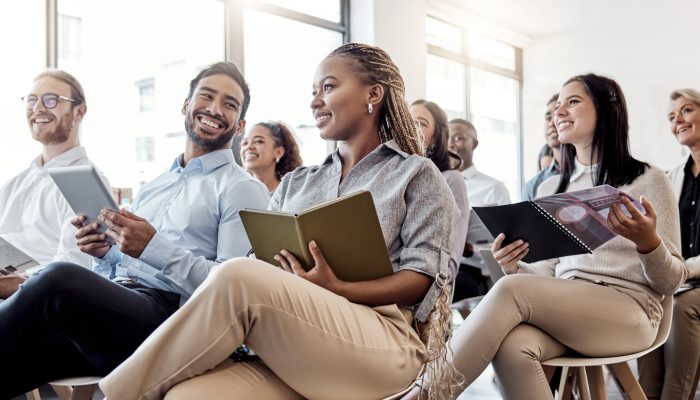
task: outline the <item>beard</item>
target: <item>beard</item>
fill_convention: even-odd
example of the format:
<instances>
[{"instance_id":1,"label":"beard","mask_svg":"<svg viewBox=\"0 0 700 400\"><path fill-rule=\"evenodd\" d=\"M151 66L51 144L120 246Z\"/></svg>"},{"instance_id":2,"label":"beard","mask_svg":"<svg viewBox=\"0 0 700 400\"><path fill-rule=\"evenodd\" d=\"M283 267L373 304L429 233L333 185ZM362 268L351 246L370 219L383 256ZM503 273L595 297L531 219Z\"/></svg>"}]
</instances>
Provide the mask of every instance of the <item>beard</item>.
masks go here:
<instances>
[{"instance_id":1,"label":"beard","mask_svg":"<svg viewBox=\"0 0 700 400\"><path fill-rule=\"evenodd\" d=\"M194 117L200 113L196 113L192 117L189 113L185 120L185 129L188 136L192 142L204 148L213 150L223 148L226 144L230 142L235 134L235 123L231 129L225 131L219 136L211 138L203 137L198 135L194 127ZM218 118L205 114L210 118L214 118L218 120L222 123L226 123Z\"/></svg>"},{"instance_id":2,"label":"beard","mask_svg":"<svg viewBox=\"0 0 700 400\"><path fill-rule=\"evenodd\" d=\"M46 131L39 129L36 130L32 128L32 137L43 145L61 144L67 141L70 136L72 121L68 118L62 118L58 125L52 131Z\"/></svg>"}]
</instances>

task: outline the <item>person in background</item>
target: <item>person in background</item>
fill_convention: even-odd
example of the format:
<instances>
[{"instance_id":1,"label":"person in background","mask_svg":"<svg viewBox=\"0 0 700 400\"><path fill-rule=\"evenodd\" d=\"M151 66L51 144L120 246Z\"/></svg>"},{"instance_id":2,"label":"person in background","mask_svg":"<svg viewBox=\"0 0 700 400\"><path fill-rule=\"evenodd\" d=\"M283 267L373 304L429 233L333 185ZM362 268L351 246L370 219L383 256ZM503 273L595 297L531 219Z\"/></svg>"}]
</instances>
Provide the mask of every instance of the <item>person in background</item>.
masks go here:
<instances>
[{"instance_id":1,"label":"person in background","mask_svg":"<svg viewBox=\"0 0 700 400\"><path fill-rule=\"evenodd\" d=\"M638 359L638 364L641 386L649 399L682 400L693 398L698 380L698 365L700 361L700 290L698 288L675 295L671 332L665 344L649 354ZM678 206L681 224L681 248L688 274L688 279L700 279L700 104L700 91L692 89L682 89L671 92L668 115L671 130L678 143L689 148L691 154L684 163L670 171L669 176Z\"/></svg>"},{"instance_id":2,"label":"person in background","mask_svg":"<svg viewBox=\"0 0 700 400\"><path fill-rule=\"evenodd\" d=\"M91 257L81 252L76 244L76 229L70 222L75 214L47 172L51 168L92 164L79 141L79 129L87 110L86 98L81 83L69 73L59 70L47 70L36 77L29 93L22 99L26 106L26 119L33 139L41 143L42 153L31 162L29 167L0 187L0 237L30 256L43 266L53 261L71 262L87 268L91 268ZM20 275L0 276L0 300L9 297L28 278Z\"/></svg>"},{"instance_id":3,"label":"person in background","mask_svg":"<svg viewBox=\"0 0 700 400\"><path fill-rule=\"evenodd\" d=\"M553 160L553 153L551 148L545 143L538 154L538 160L537 164L538 172L548 168L551 164Z\"/></svg>"},{"instance_id":4,"label":"person in background","mask_svg":"<svg viewBox=\"0 0 700 400\"><path fill-rule=\"evenodd\" d=\"M80 250L94 257L94 272L69 262L54 262L24 282L14 295L0 305L0 376L7 377L0 386L0 398L11 398L53 380L74 376L104 376L128 357L151 332L181 306L219 263L231 258L245 255L250 246L238 214L241 208L266 209L268 202L268 193L264 185L252 177L234 162L231 144L233 137L243 131L249 99L247 84L235 64L216 63L201 71L190 83L189 93L181 109L184 116L186 136L183 153L175 158L169 170L144 186L133 204L133 213L123 209L118 211L104 209L97 219L108 228L105 234L97 232L98 222L83 226L84 216L75 217L72 222L78 229L75 235Z\"/></svg>"},{"instance_id":5,"label":"person in background","mask_svg":"<svg viewBox=\"0 0 700 400\"><path fill-rule=\"evenodd\" d=\"M449 149L459 155L464 160L460 168L467 187L468 200L471 207L510 204L510 197L508 191L502 182L477 170L473 163L473 154L478 145L476 129L472 123L463 119L452 119L449 124ZM485 294L489 286L489 272L478 252L474 251L472 243L465 242L463 248L463 254L455 284L454 301ZM470 225L478 223L478 219L474 221L469 221Z\"/></svg>"},{"instance_id":6,"label":"person in background","mask_svg":"<svg viewBox=\"0 0 700 400\"><path fill-rule=\"evenodd\" d=\"M371 192L395 274L380 279L356 282L340 282L313 240L308 245L316 265L305 272L293 255L285 250L275 257L282 268L254 259L237 258L218 267L196 294L125 362L99 384L109 399L159 399L166 395L169 400L201 398L252 399L382 399L409 387L428 360L437 378L430 398L441 399L450 396L449 366L445 364L445 335L449 333L449 290L446 281L450 267L450 258L458 210L447 185L435 165L423 156L424 146L405 98L403 78L388 54L379 48L350 42L334 50L320 63L314 76L311 109L323 139L338 141L338 147L321 165L299 168L285 176L270 203L271 210L295 213L320 203L365 189ZM237 362L228 358L232 351L245 342L262 361Z\"/></svg>"},{"instance_id":7,"label":"person in background","mask_svg":"<svg viewBox=\"0 0 700 400\"><path fill-rule=\"evenodd\" d=\"M525 184L522 191L522 201L531 200L534 198L538 188L541 183L551 176L559 174L561 159L560 143L558 138L558 134L554 122L554 115L556 102L558 98L558 92L550 98L546 106L545 119L545 133L546 145L542 149L549 148L552 154L552 161L547 168L542 168L541 161L542 150L538 161L538 165L541 169L539 173Z\"/></svg>"},{"instance_id":8,"label":"person in background","mask_svg":"<svg viewBox=\"0 0 700 400\"><path fill-rule=\"evenodd\" d=\"M283 176L301 166L303 162L301 158L298 146L291 131L287 125L281 122L271 121L257 123L244 137L240 145L240 156L243 167L250 172L259 180L265 184L271 194L275 191Z\"/></svg>"},{"instance_id":9,"label":"person in background","mask_svg":"<svg viewBox=\"0 0 700 400\"><path fill-rule=\"evenodd\" d=\"M411 106L411 111L421 128L426 148L426 154L438 168L447 183L460 211L457 227L457 233L452 255L455 260L460 260L466 240L469 214L469 204L466 185L458 169L461 161L458 155L450 151L448 147L449 136L447 115L436 103L421 99L413 102ZM457 275L457 263L455 263L450 279L454 280Z\"/></svg>"}]
</instances>

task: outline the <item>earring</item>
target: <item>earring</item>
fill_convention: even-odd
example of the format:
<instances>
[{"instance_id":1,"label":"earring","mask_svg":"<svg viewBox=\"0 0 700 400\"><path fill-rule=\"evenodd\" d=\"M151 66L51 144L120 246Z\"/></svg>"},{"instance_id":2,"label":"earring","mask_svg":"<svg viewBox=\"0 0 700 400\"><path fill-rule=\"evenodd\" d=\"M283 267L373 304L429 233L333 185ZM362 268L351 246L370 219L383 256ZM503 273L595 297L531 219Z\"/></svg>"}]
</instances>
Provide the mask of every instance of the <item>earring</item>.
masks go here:
<instances>
[{"instance_id":1,"label":"earring","mask_svg":"<svg viewBox=\"0 0 700 400\"><path fill-rule=\"evenodd\" d=\"M276 164L279 163L280 159L281 158L277 157L275 158Z\"/></svg>"},{"instance_id":2,"label":"earring","mask_svg":"<svg viewBox=\"0 0 700 400\"><path fill-rule=\"evenodd\" d=\"M370 103L369 102L367 106L368 112L368 114L372 114L373 112L373 105Z\"/></svg>"}]
</instances>

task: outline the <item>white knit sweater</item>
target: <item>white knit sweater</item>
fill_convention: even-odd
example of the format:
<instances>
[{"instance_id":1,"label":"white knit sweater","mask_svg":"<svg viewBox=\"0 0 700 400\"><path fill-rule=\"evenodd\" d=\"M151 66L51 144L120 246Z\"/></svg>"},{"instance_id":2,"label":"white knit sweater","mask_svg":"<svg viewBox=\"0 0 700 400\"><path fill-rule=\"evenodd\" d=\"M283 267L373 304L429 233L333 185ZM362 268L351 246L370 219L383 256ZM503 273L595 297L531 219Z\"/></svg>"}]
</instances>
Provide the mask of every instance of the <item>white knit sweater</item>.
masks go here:
<instances>
[{"instance_id":1,"label":"white knit sweater","mask_svg":"<svg viewBox=\"0 0 700 400\"><path fill-rule=\"evenodd\" d=\"M591 254L576 255L532 263L520 263L520 272L554 276L567 279L578 278L608 284L632 295L650 315L660 316L661 308L660 302L664 296L673 294L688 275L680 251L680 232L678 207L669 180L664 172L655 167L649 167L643 174L630 184L618 188L638 199L642 194L651 203L657 216L656 227L662 243L654 250L647 254L639 254L633 242L621 236L617 236L599 247ZM567 191L573 191L592 187L591 167L580 164L577 160ZM559 182L560 176L552 176L543 182L538 189L538 197L553 194Z\"/></svg>"}]
</instances>

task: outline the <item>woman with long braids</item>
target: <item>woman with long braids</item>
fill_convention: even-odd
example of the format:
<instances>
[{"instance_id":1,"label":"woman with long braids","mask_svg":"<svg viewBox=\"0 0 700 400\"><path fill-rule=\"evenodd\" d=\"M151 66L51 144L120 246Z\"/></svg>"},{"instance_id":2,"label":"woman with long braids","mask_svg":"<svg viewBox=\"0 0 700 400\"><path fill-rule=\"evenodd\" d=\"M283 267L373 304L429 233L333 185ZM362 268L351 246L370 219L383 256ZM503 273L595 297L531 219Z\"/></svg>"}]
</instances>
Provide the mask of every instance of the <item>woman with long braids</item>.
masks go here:
<instances>
[{"instance_id":1,"label":"woman with long braids","mask_svg":"<svg viewBox=\"0 0 700 400\"><path fill-rule=\"evenodd\" d=\"M492 361L504 399L550 399L552 394L540 362L563 355L570 350L593 357L631 354L648 348L655 339L662 315L661 300L675 291L685 279L687 272L680 254L680 242L678 208L668 179L663 171L634 159L629 152L627 111L624 96L618 84L611 79L593 74L574 76L565 83L558 97L555 120L562 148L562 174L545 180L538 190L538 196L589 188L596 185L609 184L639 199L646 212L641 212L625 197L621 197L623 204L613 206L608 216L608 225L619 235L599 247L591 254L576 255L527 264L521 261L528 251L528 243L518 240L504 246L504 234L498 235L491 249L507 276L499 280L459 328L450 342L455 367L463 374L465 386L471 384Z\"/></svg>"},{"instance_id":2,"label":"woman with long braids","mask_svg":"<svg viewBox=\"0 0 700 400\"><path fill-rule=\"evenodd\" d=\"M251 173L266 186L271 194L275 191L284 175L302 165L302 161L297 144L289 127L285 123L274 121L256 123L245 135L240 144L240 156L243 167Z\"/></svg>"},{"instance_id":3,"label":"woman with long braids","mask_svg":"<svg viewBox=\"0 0 700 400\"><path fill-rule=\"evenodd\" d=\"M344 282L337 278L313 240L308 244L316 265L307 272L289 252L282 250L276 258L281 268L256 260L241 258L228 261L217 268L180 310L156 330L131 357L99 384L109 399L181 399L380 399L407 388L427 363L433 384L429 389L430 398L441 399L450 396L452 369L446 361L445 337L449 332L449 291L445 283L453 260L450 256L458 210L446 184L431 161L423 156L423 143L405 99L403 78L385 51L373 46L350 43L336 49L319 64L314 77L311 109L323 139L339 141L339 146L321 165L300 168L284 176L271 201L270 209L295 213L325 201L361 190L371 191L395 274L374 281ZM259 356L260 362L235 362L227 357L244 343Z\"/></svg>"}]
</instances>

